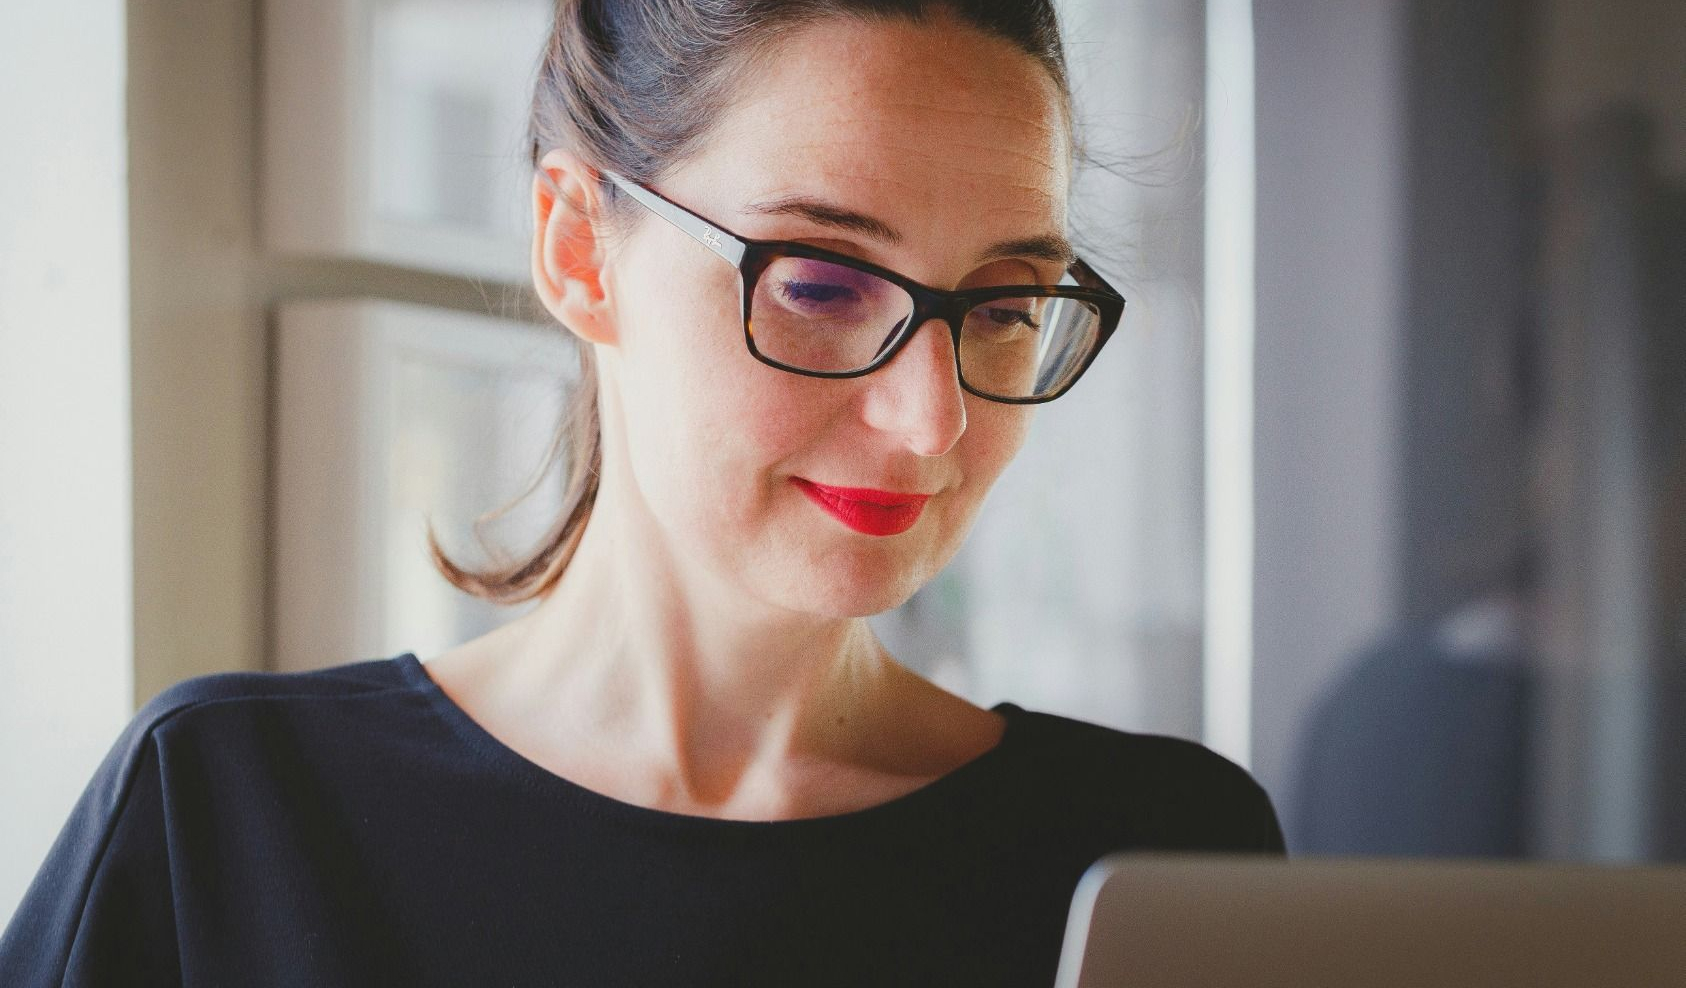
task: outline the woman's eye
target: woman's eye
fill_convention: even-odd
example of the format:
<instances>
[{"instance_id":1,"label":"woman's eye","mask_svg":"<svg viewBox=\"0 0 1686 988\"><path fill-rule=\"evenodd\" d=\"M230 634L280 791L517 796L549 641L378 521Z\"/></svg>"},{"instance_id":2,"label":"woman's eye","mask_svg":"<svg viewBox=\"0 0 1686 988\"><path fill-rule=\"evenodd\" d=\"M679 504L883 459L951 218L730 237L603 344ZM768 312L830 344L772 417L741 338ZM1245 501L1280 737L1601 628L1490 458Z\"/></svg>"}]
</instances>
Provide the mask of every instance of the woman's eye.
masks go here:
<instances>
[{"instance_id":1,"label":"woman's eye","mask_svg":"<svg viewBox=\"0 0 1686 988\"><path fill-rule=\"evenodd\" d=\"M985 310L993 323L1005 327L1021 323L1035 330L1040 327L1034 319L1029 311L1012 308L989 307Z\"/></svg>"},{"instance_id":2,"label":"woman's eye","mask_svg":"<svg viewBox=\"0 0 1686 988\"><path fill-rule=\"evenodd\" d=\"M852 301L856 293L848 286L815 282L787 281L780 282L780 292L786 301L822 305Z\"/></svg>"}]
</instances>

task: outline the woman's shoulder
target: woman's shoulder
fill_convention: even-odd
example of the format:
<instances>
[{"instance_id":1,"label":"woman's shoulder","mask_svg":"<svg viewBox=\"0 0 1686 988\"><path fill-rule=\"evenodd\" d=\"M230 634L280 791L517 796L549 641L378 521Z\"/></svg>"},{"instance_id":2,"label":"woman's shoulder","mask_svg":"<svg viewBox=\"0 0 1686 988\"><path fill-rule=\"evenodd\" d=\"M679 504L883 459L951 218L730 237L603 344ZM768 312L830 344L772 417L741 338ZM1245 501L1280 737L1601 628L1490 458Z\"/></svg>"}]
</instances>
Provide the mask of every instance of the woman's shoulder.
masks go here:
<instances>
[{"instance_id":1,"label":"woman's shoulder","mask_svg":"<svg viewBox=\"0 0 1686 988\"><path fill-rule=\"evenodd\" d=\"M1141 841L1154 846L1282 852L1284 840L1270 795L1248 769L1197 740L1171 735L1125 730L1054 712L1025 710L1020 714L1025 728L1023 747L1042 778L1106 817L1124 822Z\"/></svg>"},{"instance_id":2,"label":"woman's shoulder","mask_svg":"<svg viewBox=\"0 0 1686 988\"><path fill-rule=\"evenodd\" d=\"M264 703L295 698L328 698L384 691L409 686L402 664L405 656L362 660L310 670L284 671L226 671L203 674L183 679L160 691L138 710L130 726L131 732L149 733L193 711L234 704Z\"/></svg>"},{"instance_id":3,"label":"woman's shoulder","mask_svg":"<svg viewBox=\"0 0 1686 988\"><path fill-rule=\"evenodd\" d=\"M1209 779L1244 788L1258 786L1249 772L1235 761L1200 742L1185 737L1123 729L1056 712L1026 709L1011 703L1023 719L1030 746L1052 755L1078 759L1148 778L1162 778L1172 782Z\"/></svg>"}]
</instances>

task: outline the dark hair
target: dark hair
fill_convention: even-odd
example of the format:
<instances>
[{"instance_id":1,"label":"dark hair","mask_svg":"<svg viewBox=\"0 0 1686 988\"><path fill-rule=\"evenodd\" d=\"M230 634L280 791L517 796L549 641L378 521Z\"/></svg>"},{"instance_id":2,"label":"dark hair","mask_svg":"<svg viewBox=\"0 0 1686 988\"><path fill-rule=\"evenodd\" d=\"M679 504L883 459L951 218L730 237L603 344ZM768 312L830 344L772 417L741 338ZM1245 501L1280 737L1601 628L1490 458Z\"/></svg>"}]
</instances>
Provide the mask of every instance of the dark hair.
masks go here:
<instances>
[{"instance_id":1,"label":"dark hair","mask_svg":"<svg viewBox=\"0 0 1686 988\"><path fill-rule=\"evenodd\" d=\"M878 22L900 17L920 24L943 12L987 34L1010 42L1043 64L1057 86L1069 128L1072 124L1071 92L1056 15L1051 0L575 0L558 0L552 29L539 67L529 118L527 146L535 173L551 183L539 162L549 149L566 148L595 170L608 170L649 185L694 153L762 55L773 50L781 35L824 18L841 16ZM543 595L557 583L573 555L595 502L602 455L597 405L598 381L592 347L581 343L581 374L545 458L541 474L568 455L563 512L530 552L477 569L462 568L443 552L430 527L426 537L433 563L454 586L477 597L511 605ZM626 229L634 214L618 187L602 182L605 227ZM558 209L567 201L552 184Z\"/></svg>"}]
</instances>

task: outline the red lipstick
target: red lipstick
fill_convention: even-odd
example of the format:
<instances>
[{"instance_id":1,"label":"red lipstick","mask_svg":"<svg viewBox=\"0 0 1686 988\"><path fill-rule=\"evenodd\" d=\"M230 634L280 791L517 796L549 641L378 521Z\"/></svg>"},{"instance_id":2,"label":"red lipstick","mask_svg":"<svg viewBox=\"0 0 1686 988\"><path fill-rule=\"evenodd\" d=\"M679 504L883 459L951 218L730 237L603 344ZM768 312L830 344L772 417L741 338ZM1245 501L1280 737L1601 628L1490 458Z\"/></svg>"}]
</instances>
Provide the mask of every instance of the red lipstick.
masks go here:
<instances>
[{"instance_id":1,"label":"red lipstick","mask_svg":"<svg viewBox=\"0 0 1686 988\"><path fill-rule=\"evenodd\" d=\"M908 530L916 523L930 495L897 493L872 489L837 487L817 484L802 478L792 478L798 487L815 503L853 530L871 535L884 536L899 534Z\"/></svg>"}]
</instances>

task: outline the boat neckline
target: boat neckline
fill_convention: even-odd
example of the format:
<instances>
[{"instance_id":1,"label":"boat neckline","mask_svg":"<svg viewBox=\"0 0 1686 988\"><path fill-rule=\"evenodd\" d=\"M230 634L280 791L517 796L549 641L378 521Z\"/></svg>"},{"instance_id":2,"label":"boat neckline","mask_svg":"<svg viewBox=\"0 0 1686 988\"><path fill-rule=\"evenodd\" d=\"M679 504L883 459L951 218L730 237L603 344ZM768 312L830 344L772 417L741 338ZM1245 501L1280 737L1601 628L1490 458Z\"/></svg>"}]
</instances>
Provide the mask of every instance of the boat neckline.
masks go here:
<instances>
[{"instance_id":1,"label":"boat neckline","mask_svg":"<svg viewBox=\"0 0 1686 988\"><path fill-rule=\"evenodd\" d=\"M810 832L855 826L873 826L915 814L927 807L938 807L947 796L958 793L1016 751L1024 720L1031 712L1010 701L1001 701L988 709L1004 716L1004 730L994 746L918 788L874 805L837 813L777 820L721 818L663 810L625 801L580 784L538 764L494 736L457 704L427 672L423 661L410 651L392 658L408 684L417 690L459 739L530 788L587 811L622 822L669 830L709 831L739 835Z\"/></svg>"}]
</instances>

